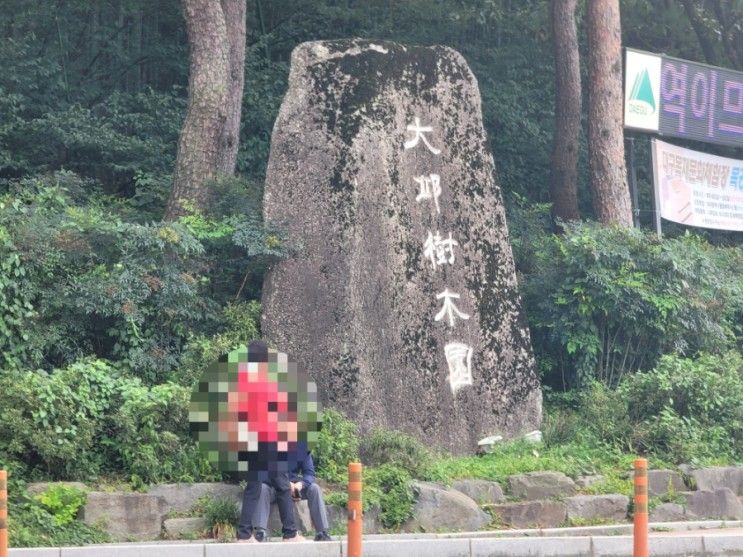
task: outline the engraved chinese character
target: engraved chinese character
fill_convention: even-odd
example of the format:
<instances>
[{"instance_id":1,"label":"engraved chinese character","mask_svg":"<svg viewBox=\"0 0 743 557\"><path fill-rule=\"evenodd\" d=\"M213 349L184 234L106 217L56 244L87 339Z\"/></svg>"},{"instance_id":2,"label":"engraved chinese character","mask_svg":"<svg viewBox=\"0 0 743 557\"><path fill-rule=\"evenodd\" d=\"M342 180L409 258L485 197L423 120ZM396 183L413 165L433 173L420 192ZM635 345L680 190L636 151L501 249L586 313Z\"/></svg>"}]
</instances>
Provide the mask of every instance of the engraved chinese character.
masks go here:
<instances>
[{"instance_id":1,"label":"engraved chinese character","mask_svg":"<svg viewBox=\"0 0 743 557\"><path fill-rule=\"evenodd\" d=\"M459 342L453 342L445 345L444 351L449 370L449 381L452 392L454 393L462 386L472 385L471 363L473 351L471 347Z\"/></svg>"},{"instance_id":2,"label":"engraved chinese character","mask_svg":"<svg viewBox=\"0 0 743 557\"><path fill-rule=\"evenodd\" d=\"M450 327L453 327L455 322L455 316L463 320L468 320L470 316L460 311L451 300L454 299L460 299L460 294L449 292L447 287L445 291L437 295L437 299L442 299L444 300L442 309L435 315L435 321L439 321L446 316L449 322Z\"/></svg>"},{"instance_id":3,"label":"engraved chinese character","mask_svg":"<svg viewBox=\"0 0 743 557\"><path fill-rule=\"evenodd\" d=\"M432 146L428 141L424 133L432 132L433 128L430 126L421 126L419 117L414 117L414 124L409 124L406 130L414 132L415 136L404 143L404 148L409 149L415 147L418 143L421 139L430 152L436 155L440 154L441 150Z\"/></svg>"},{"instance_id":4,"label":"engraved chinese character","mask_svg":"<svg viewBox=\"0 0 743 557\"><path fill-rule=\"evenodd\" d=\"M438 266L447 264L451 265L455 262L454 247L460 245L452 237L450 232L448 238L442 238L438 231L433 235L429 230L428 237L424 244L424 250L423 255L431 262L434 272Z\"/></svg>"},{"instance_id":5,"label":"engraved chinese character","mask_svg":"<svg viewBox=\"0 0 743 557\"><path fill-rule=\"evenodd\" d=\"M439 174L431 174L427 176L422 175L414 179L420 186L419 192L416 198L416 202L420 202L422 200L433 199L438 214L440 211L438 199L441 193L440 178Z\"/></svg>"}]
</instances>

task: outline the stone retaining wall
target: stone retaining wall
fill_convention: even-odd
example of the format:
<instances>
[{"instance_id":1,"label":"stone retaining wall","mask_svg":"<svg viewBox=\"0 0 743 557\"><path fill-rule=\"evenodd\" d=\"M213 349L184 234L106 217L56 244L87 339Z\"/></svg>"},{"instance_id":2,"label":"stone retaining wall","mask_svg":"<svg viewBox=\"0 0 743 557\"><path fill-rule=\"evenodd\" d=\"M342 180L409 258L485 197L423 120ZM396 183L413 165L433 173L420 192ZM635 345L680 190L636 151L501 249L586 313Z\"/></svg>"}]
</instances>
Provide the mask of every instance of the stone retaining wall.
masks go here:
<instances>
[{"instance_id":1,"label":"stone retaining wall","mask_svg":"<svg viewBox=\"0 0 743 557\"><path fill-rule=\"evenodd\" d=\"M595 495L580 494L581 490L595 482L590 476L575 481L559 472L546 471L509 476L503 487L498 482L482 480L456 480L450 486L425 482L414 482L416 501L413 518L401 526L403 532L475 531L489 527L514 528L547 528L578 524L620 523L629 521L630 498L619 494ZM242 492L240 486L224 483L154 485L147 493L90 491L79 518L90 524L102 527L117 541L169 539L206 535L203 517L186 516L202 497L228 498L241 506ZM686 471L686 478L674 470L651 470L648 477L651 495L651 522L709 519L743 520L743 466L730 466ZM296 504L297 522L302 531L311 531L312 527L306 501ZM370 509L364 520L364 533L369 534L380 532L379 509ZM342 527L346 520L345 508L330 505L327 510L332 527ZM269 530L279 531L281 526L275 507L269 521ZM50 483L29 484L28 492L32 495L43 492Z\"/></svg>"}]
</instances>

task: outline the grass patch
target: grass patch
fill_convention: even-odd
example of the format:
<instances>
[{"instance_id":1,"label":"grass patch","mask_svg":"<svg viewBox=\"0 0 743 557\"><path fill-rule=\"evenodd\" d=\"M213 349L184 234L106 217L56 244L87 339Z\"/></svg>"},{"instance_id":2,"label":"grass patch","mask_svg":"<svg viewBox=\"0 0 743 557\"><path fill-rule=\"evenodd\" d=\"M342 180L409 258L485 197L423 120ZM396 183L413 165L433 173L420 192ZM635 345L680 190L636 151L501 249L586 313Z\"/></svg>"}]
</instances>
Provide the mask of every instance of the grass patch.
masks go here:
<instances>
[{"instance_id":1,"label":"grass patch","mask_svg":"<svg viewBox=\"0 0 743 557\"><path fill-rule=\"evenodd\" d=\"M496 481L505 484L508 476L538 471L558 471L574 478L583 475L602 474L611 479L592 487L592 493L608 493L604 489L620 484L620 475L627 472L631 469L633 458L602 446L592 446L582 443L568 443L558 446L547 446L520 441L499 445L493 453L481 456L463 457L445 457L432 462L429 473L429 479L448 481L459 479L483 479ZM627 486L622 484L623 489Z\"/></svg>"}]
</instances>

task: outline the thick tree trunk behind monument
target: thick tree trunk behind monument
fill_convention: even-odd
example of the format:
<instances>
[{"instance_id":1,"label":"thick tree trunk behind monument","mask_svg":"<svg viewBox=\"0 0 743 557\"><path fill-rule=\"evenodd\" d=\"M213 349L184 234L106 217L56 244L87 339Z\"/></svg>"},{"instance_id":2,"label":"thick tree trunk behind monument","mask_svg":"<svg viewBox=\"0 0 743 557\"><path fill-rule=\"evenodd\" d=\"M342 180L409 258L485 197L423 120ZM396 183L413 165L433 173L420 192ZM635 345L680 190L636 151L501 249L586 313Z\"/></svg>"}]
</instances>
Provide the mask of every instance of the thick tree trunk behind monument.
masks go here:
<instances>
[{"instance_id":1,"label":"thick tree trunk behind monument","mask_svg":"<svg viewBox=\"0 0 743 557\"><path fill-rule=\"evenodd\" d=\"M575 12L577 0L553 0L551 7L551 21L555 68L556 93L555 98L555 128L551 167L550 193L553 217L565 220L574 220L579 218L577 198L577 169L579 150L579 137L581 125L581 91L579 57Z\"/></svg>"},{"instance_id":2,"label":"thick tree trunk behind monument","mask_svg":"<svg viewBox=\"0 0 743 557\"><path fill-rule=\"evenodd\" d=\"M605 224L616 223L628 226L633 226L632 211L624 156L621 39L619 0L593 0L587 3L588 56L589 102L588 117L589 161L594 210L598 220Z\"/></svg>"},{"instance_id":3,"label":"thick tree trunk behind monument","mask_svg":"<svg viewBox=\"0 0 743 557\"><path fill-rule=\"evenodd\" d=\"M227 98L227 115L220 138L217 165L218 173L226 175L234 175L239 145L241 112L244 83L246 31L246 0L221 0L222 9L224 14L229 50L229 84Z\"/></svg>"},{"instance_id":4,"label":"thick tree trunk behind monument","mask_svg":"<svg viewBox=\"0 0 743 557\"><path fill-rule=\"evenodd\" d=\"M215 175L218 169L217 163L222 133L227 116L227 105L229 86L229 50L225 18L220 4L211 0L182 0L190 49L189 95L187 112L179 140L173 186L166 210L165 219L171 220L185 213L184 201L192 203L198 208L205 208L208 201L207 181Z\"/></svg>"}]
</instances>

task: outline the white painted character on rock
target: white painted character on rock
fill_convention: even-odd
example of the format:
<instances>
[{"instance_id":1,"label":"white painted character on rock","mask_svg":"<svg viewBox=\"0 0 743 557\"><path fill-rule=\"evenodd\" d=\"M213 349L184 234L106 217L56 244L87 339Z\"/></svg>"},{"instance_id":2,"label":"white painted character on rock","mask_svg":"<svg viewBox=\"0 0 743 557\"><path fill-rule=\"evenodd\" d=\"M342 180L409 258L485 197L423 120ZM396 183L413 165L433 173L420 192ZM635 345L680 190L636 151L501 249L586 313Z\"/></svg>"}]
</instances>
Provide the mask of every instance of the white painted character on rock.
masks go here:
<instances>
[{"instance_id":1,"label":"white painted character on rock","mask_svg":"<svg viewBox=\"0 0 743 557\"><path fill-rule=\"evenodd\" d=\"M445 345L444 350L446 359L449 369L449 381L452 392L454 393L462 386L472 385L471 363L473 352L472 348L460 342L453 342Z\"/></svg>"},{"instance_id":2,"label":"white painted character on rock","mask_svg":"<svg viewBox=\"0 0 743 557\"><path fill-rule=\"evenodd\" d=\"M415 147L421 139L431 153L437 155L441 153L440 149L433 147L428 141L424 134L433 131L432 126L421 126L419 117L414 117L414 124L410 124L406 127L408 131L411 131L416 135L412 138L404 143L404 148L409 149Z\"/></svg>"},{"instance_id":3,"label":"white painted character on rock","mask_svg":"<svg viewBox=\"0 0 743 557\"><path fill-rule=\"evenodd\" d=\"M451 231L447 238L442 238L438 231L433 235L429 230L428 237L424 243L424 256L429 259L434 270L439 266L447 264L451 265L455 262L454 247L459 245L457 241L452 238Z\"/></svg>"},{"instance_id":4,"label":"white painted character on rock","mask_svg":"<svg viewBox=\"0 0 743 557\"><path fill-rule=\"evenodd\" d=\"M416 202L419 202L423 200L433 200L436 208L437 214L440 214L440 209L438 199L441 193L440 178L439 174L431 174L427 176L422 175L413 179L418 183L420 187L418 195L416 197Z\"/></svg>"},{"instance_id":5,"label":"white painted character on rock","mask_svg":"<svg viewBox=\"0 0 743 557\"><path fill-rule=\"evenodd\" d=\"M443 293L437 294L437 299L442 299L444 300L442 309L435 315L435 321L440 321L446 316L449 322L449 326L453 327L455 323L455 316L463 320L468 320L470 316L460 311L451 300L454 299L459 299L461 295L449 291L446 287Z\"/></svg>"}]
</instances>

